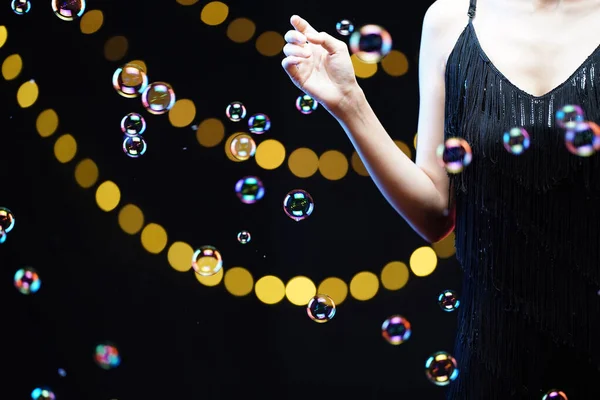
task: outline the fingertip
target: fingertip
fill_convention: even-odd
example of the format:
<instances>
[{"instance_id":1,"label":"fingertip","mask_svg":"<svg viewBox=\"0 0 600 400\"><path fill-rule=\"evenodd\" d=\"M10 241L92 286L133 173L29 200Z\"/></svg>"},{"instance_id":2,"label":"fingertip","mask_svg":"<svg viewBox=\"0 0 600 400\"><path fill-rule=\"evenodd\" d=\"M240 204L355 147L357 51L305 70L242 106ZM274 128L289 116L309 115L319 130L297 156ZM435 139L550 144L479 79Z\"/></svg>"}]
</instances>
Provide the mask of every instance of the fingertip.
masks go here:
<instances>
[{"instance_id":1,"label":"fingertip","mask_svg":"<svg viewBox=\"0 0 600 400\"><path fill-rule=\"evenodd\" d=\"M293 25L295 25L299 19L300 17L297 15L295 14L290 17L290 23Z\"/></svg>"}]
</instances>

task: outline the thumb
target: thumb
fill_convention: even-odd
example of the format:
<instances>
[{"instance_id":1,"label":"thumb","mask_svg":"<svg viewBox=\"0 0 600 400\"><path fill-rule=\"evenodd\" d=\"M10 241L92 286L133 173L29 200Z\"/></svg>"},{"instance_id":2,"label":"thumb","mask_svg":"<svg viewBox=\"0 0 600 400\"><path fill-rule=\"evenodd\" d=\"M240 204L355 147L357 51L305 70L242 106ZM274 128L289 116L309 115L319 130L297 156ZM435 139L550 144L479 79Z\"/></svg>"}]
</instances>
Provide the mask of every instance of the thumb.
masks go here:
<instances>
[{"instance_id":1,"label":"thumb","mask_svg":"<svg viewBox=\"0 0 600 400\"><path fill-rule=\"evenodd\" d=\"M329 54L335 54L347 49L347 47L344 43L325 32L316 33L310 32L305 35L308 41L313 44L322 46Z\"/></svg>"}]
</instances>

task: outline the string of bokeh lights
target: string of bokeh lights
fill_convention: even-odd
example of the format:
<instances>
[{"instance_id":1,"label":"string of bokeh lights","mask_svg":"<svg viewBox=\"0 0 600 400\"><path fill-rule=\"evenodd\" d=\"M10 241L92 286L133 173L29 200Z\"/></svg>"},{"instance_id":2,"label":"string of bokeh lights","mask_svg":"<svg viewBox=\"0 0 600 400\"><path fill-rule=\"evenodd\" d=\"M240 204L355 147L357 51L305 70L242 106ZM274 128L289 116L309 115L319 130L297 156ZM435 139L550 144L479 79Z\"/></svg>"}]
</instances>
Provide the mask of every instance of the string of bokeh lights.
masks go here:
<instances>
[{"instance_id":1,"label":"string of bokeh lights","mask_svg":"<svg viewBox=\"0 0 600 400\"><path fill-rule=\"evenodd\" d=\"M215 286L223 281L227 291L235 296L245 296L254 291L258 299L267 304L275 304L286 298L293 304L306 307L306 299L317 293L328 293L339 305L345 300L349 292L355 299L365 301L375 296L379 290L379 278L383 287L389 290L398 290L406 285L409 275L408 267L402 261L393 261L385 265L379 277L369 271L360 272L353 277L349 285L340 278L332 277L323 280L318 287L308 278L303 276L294 277L285 284L280 278L271 275L262 277L255 282L250 271L242 267L233 267L209 277L204 277L194 273L198 281L206 286ZM140 233L142 245L150 253L159 254L164 251L168 243L166 230L157 223L146 223L142 210L135 204L126 204L121 207L118 216L119 224L125 233L132 235ZM453 242L451 238L434 246L417 249L410 257L409 265L416 276L427 276L434 270L437 264L436 252L440 258L450 258L453 254ZM167 252L168 261L172 268L182 272L189 271L191 267L190 263L194 250L189 244L181 241L172 242ZM101 210L108 212L113 211L119 206L121 194L120 189L114 182L107 180L96 186L96 201ZM79 160L75 168L75 179L81 187L91 189L98 183L99 171L97 164L89 158ZM77 142L71 134L63 134L56 141L54 147L55 156L60 163L67 164L75 158L77 151ZM46 109L39 114L36 123L36 128L41 137L51 137L58 129L58 116L53 109ZM36 102L39 91L35 82L29 80L19 87L17 99L21 107L28 108ZM85 35L97 32L103 24L103 13L97 9L86 13L81 20L81 30ZM17 53L5 58L2 69L5 80L13 80L17 78L22 68L22 59ZM111 61L124 58L126 51L119 57L106 57ZM124 42L113 37L106 43ZM177 120L170 111L169 117L172 123ZM141 59L133 61L147 68Z\"/></svg>"}]
</instances>

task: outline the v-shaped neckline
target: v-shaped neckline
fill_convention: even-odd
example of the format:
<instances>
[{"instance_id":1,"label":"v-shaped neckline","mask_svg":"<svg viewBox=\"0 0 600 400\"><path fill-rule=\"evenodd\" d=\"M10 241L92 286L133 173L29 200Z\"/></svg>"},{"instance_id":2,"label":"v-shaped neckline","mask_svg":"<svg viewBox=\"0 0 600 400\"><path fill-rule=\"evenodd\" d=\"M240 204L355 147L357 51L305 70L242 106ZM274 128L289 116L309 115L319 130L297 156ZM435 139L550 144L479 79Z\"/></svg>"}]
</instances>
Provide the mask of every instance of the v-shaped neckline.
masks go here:
<instances>
[{"instance_id":1,"label":"v-shaped neckline","mask_svg":"<svg viewBox=\"0 0 600 400\"><path fill-rule=\"evenodd\" d=\"M590 60L596 56L596 54L600 52L600 43L592 52L577 68L570 76L561 83L544 94L537 96L527 92L515 84L502 73L494 64L490 59L482 47L472 22L470 20L466 29L469 29L478 51L480 55L494 72L508 84L521 94L536 100L540 100L553 95L560 90L572 80L582 69L586 67Z\"/></svg>"}]
</instances>

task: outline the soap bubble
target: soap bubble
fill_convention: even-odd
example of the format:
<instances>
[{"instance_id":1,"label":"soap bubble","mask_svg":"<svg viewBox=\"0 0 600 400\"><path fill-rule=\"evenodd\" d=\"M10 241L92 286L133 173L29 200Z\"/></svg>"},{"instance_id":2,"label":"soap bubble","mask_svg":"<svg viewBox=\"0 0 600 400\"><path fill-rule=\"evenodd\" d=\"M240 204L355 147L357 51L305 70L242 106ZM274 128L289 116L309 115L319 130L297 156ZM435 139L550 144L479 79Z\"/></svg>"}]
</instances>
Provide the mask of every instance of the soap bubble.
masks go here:
<instances>
[{"instance_id":1,"label":"soap bubble","mask_svg":"<svg viewBox=\"0 0 600 400\"><path fill-rule=\"evenodd\" d=\"M584 111L581 107L577 105L573 105L569 104L562 107L556 112L556 122L557 126L563 129L571 129L575 128L578 123L585 121L585 115Z\"/></svg>"},{"instance_id":2,"label":"soap bubble","mask_svg":"<svg viewBox=\"0 0 600 400\"><path fill-rule=\"evenodd\" d=\"M123 143L122 147L125 154L132 158L137 158L144 154L147 150L147 146L146 142L143 137L139 136L126 136Z\"/></svg>"},{"instance_id":3,"label":"soap bubble","mask_svg":"<svg viewBox=\"0 0 600 400\"><path fill-rule=\"evenodd\" d=\"M250 242L251 240L251 233L246 230L242 230L237 234L237 238L238 242L242 244L246 244Z\"/></svg>"},{"instance_id":4,"label":"soap bubble","mask_svg":"<svg viewBox=\"0 0 600 400\"><path fill-rule=\"evenodd\" d=\"M318 102L310 96L306 94L298 96L296 103L296 108L303 114L310 114L318 108Z\"/></svg>"},{"instance_id":5,"label":"soap bubble","mask_svg":"<svg viewBox=\"0 0 600 400\"><path fill-rule=\"evenodd\" d=\"M27 13L31 10L31 1L27 0L12 0L11 5L12 10L18 15L23 15Z\"/></svg>"},{"instance_id":6,"label":"soap bubble","mask_svg":"<svg viewBox=\"0 0 600 400\"><path fill-rule=\"evenodd\" d=\"M307 308L307 313L310 318L314 321L318 323L324 323L329 321L335 316L336 312L336 306L333 300L329 296L321 294L317 294L316 296L312 297L308 303Z\"/></svg>"},{"instance_id":7,"label":"soap bubble","mask_svg":"<svg viewBox=\"0 0 600 400\"><path fill-rule=\"evenodd\" d=\"M115 368L119 366L121 362L121 358L118 350L116 346L110 343L103 343L99 344L95 347L94 360L99 367L103 369L108 370Z\"/></svg>"},{"instance_id":8,"label":"soap bubble","mask_svg":"<svg viewBox=\"0 0 600 400\"><path fill-rule=\"evenodd\" d=\"M566 394L562 391L555 389L551 389L543 395L542 400L568 400L568 398Z\"/></svg>"},{"instance_id":9,"label":"soap bubble","mask_svg":"<svg viewBox=\"0 0 600 400\"><path fill-rule=\"evenodd\" d=\"M457 174L463 171L472 161L472 151L470 146L464 139L456 137L447 139L443 144L438 145L437 154L439 164L446 169L447 172L453 174Z\"/></svg>"},{"instance_id":10,"label":"soap bubble","mask_svg":"<svg viewBox=\"0 0 600 400\"><path fill-rule=\"evenodd\" d=\"M588 157L594 155L600 148L600 126L593 122L589 121L585 121L576 123L566 130L564 138L566 147L572 154L582 157Z\"/></svg>"},{"instance_id":11,"label":"soap bubble","mask_svg":"<svg viewBox=\"0 0 600 400\"><path fill-rule=\"evenodd\" d=\"M241 179L237 182L235 186L235 190L236 194L241 201L246 204L251 204L255 203L264 197L265 191L264 186L261 180L254 176L248 176Z\"/></svg>"},{"instance_id":12,"label":"soap bubble","mask_svg":"<svg viewBox=\"0 0 600 400\"><path fill-rule=\"evenodd\" d=\"M358 31L354 31L350 37L349 42L350 51L358 58L365 63L377 63L391 51L392 45L392 38L388 31L377 25L372 24L361 27Z\"/></svg>"},{"instance_id":13,"label":"soap bubble","mask_svg":"<svg viewBox=\"0 0 600 400\"><path fill-rule=\"evenodd\" d=\"M176 97L173 89L170 84L163 82L155 82L148 85L148 87L142 92L142 103L145 109L150 113L156 115L166 114L174 105L176 101Z\"/></svg>"},{"instance_id":14,"label":"soap bubble","mask_svg":"<svg viewBox=\"0 0 600 400\"><path fill-rule=\"evenodd\" d=\"M456 360L449 353L442 351L435 353L428 358L425 364L425 372L428 380L438 386L446 386L457 378L459 372Z\"/></svg>"},{"instance_id":15,"label":"soap bubble","mask_svg":"<svg viewBox=\"0 0 600 400\"><path fill-rule=\"evenodd\" d=\"M146 122L144 118L140 114L136 113L129 113L122 119L121 124L121 128L122 132L129 136L133 136L140 135L144 133L146 129Z\"/></svg>"},{"instance_id":16,"label":"soap bubble","mask_svg":"<svg viewBox=\"0 0 600 400\"><path fill-rule=\"evenodd\" d=\"M126 98L134 98L139 96L148 88L148 77L145 71L139 65L132 63L128 63L121 67L117 68L114 74L113 73L112 83L117 93Z\"/></svg>"},{"instance_id":17,"label":"soap bubble","mask_svg":"<svg viewBox=\"0 0 600 400\"><path fill-rule=\"evenodd\" d=\"M31 399L34 400L56 400L56 397L53 391L47 388L36 388L32 391L31 395Z\"/></svg>"},{"instance_id":18,"label":"soap bubble","mask_svg":"<svg viewBox=\"0 0 600 400\"><path fill-rule=\"evenodd\" d=\"M231 155L236 159L240 161L245 161L249 159L255 155L257 147L256 143L250 135L246 133L239 133L231 140L230 149Z\"/></svg>"},{"instance_id":19,"label":"soap bubble","mask_svg":"<svg viewBox=\"0 0 600 400\"><path fill-rule=\"evenodd\" d=\"M267 115L260 113L255 114L249 118L248 122L249 132L256 134L262 134L266 132L270 129L271 125L270 119Z\"/></svg>"},{"instance_id":20,"label":"soap bubble","mask_svg":"<svg viewBox=\"0 0 600 400\"><path fill-rule=\"evenodd\" d=\"M17 290L21 293L25 295L34 294L40 289L41 285L41 280L36 270L30 267L25 267L17 270L14 276L14 285Z\"/></svg>"},{"instance_id":21,"label":"soap bubble","mask_svg":"<svg viewBox=\"0 0 600 400\"><path fill-rule=\"evenodd\" d=\"M240 121L246 117L247 111L245 107L242 103L238 101L234 101L227 106L226 111L226 115L231 121L236 122Z\"/></svg>"},{"instance_id":22,"label":"soap bubble","mask_svg":"<svg viewBox=\"0 0 600 400\"><path fill-rule=\"evenodd\" d=\"M398 345L403 343L409 339L412 333L411 328L411 324L407 319L400 315L393 315L385 320L382 325L381 329L383 338L389 343L393 345Z\"/></svg>"},{"instance_id":23,"label":"soap bubble","mask_svg":"<svg viewBox=\"0 0 600 400\"><path fill-rule=\"evenodd\" d=\"M80 17L84 14L86 7L86 0L52 0L52 8L56 16L61 19L65 21L72 21Z\"/></svg>"},{"instance_id":24,"label":"soap bubble","mask_svg":"<svg viewBox=\"0 0 600 400\"><path fill-rule=\"evenodd\" d=\"M451 290L444 290L439 294L438 299L438 303L441 309L447 312L451 312L455 310L459 307L460 303L458 296L455 291Z\"/></svg>"},{"instance_id":25,"label":"soap bubble","mask_svg":"<svg viewBox=\"0 0 600 400\"><path fill-rule=\"evenodd\" d=\"M336 30L339 34L343 36L347 36L353 33L354 31L354 25L350 20L346 19L343 19L336 23Z\"/></svg>"},{"instance_id":26,"label":"soap bubble","mask_svg":"<svg viewBox=\"0 0 600 400\"><path fill-rule=\"evenodd\" d=\"M15 223L15 219L14 215L11 210L5 207L0 207L0 226L4 231L5 233L9 233L14 227Z\"/></svg>"},{"instance_id":27,"label":"soap bubble","mask_svg":"<svg viewBox=\"0 0 600 400\"><path fill-rule=\"evenodd\" d=\"M305 219L313 213L314 209L314 202L310 194L304 190L300 189L295 189L286 194L283 203L283 208L286 215L297 222Z\"/></svg>"},{"instance_id":28,"label":"soap bubble","mask_svg":"<svg viewBox=\"0 0 600 400\"><path fill-rule=\"evenodd\" d=\"M196 273L202 276L212 276L218 273L222 269L223 261L221 254L214 246L202 246L193 253L192 260L192 267Z\"/></svg>"},{"instance_id":29,"label":"soap bubble","mask_svg":"<svg viewBox=\"0 0 600 400\"><path fill-rule=\"evenodd\" d=\"M519 155L529 148L530 144L530 137L528 133L524 128L520 127L516 127L511 129L503 134L503 143L506 150L510 153L514 155Z\"/></svg>"}]
</instances>

